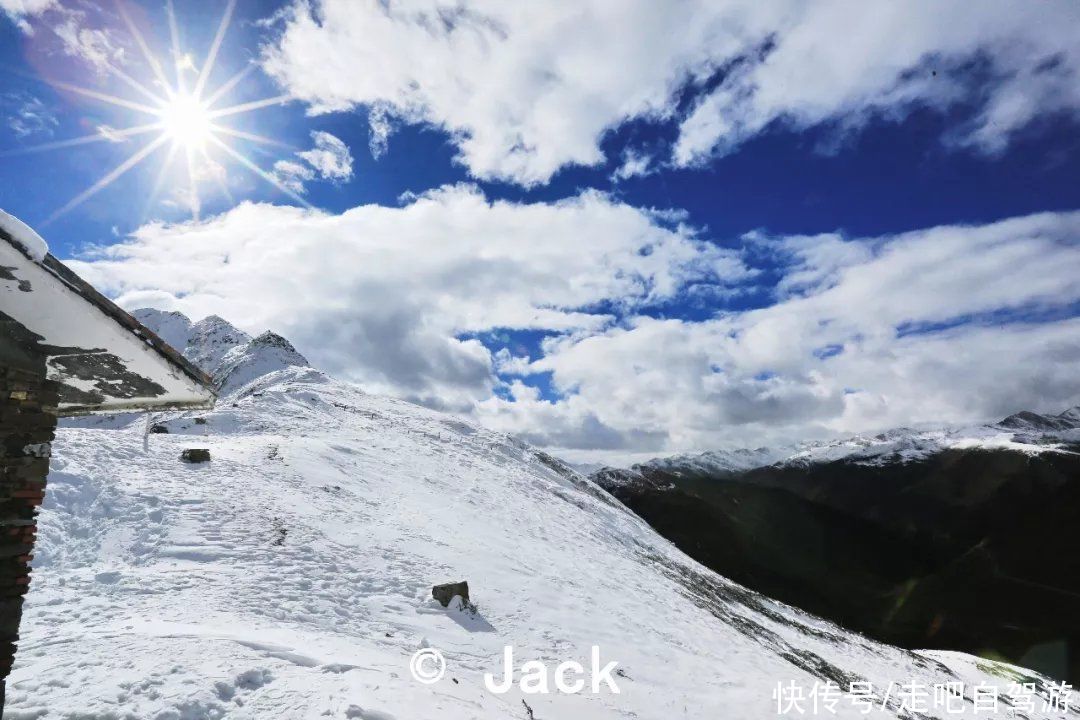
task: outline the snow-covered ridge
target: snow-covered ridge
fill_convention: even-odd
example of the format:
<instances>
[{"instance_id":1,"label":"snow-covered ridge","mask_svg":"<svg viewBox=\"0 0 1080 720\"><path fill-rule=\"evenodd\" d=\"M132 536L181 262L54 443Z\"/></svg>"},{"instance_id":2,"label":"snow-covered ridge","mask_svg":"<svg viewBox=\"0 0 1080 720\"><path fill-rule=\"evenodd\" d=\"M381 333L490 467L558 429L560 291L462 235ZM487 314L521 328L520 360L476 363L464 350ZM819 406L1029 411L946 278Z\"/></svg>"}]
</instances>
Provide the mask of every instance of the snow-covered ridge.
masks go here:
<instances>
[{"instance_id":1,"label":"snow-covered ridge","mask_svg":"<svg viewBox=\"0 0 1080 720\"><path fill-rule=\"evenodd\" d=\"M310 364L286 339L268 330L244 345L235 347L225 354L213 376L221 394L228 394L242 387L253 380L269 373L289 367L306 367Z\"/></svg>"},{"instance_id":2,"label":"snow-covered ridge","mask_svg":"<svg viewBox=\"0 0 1080 720\"><path fill-rule=\"evenodd\" d=\"M48 246L45 240L30 227L14 216L0 208L0 226L28 256L37 262L42 262L48 253Z\"/></svg>"},{"instance_id":3,"label":"snow-covered ridge","mask_svg":"<svg viewBox=\"0 0 1080 720\"><path fill-rule=\"evenodd\" d=\"M653 470L674 473L705 475L720 475L740 472L771 465L827 463L841 460L865 464L914 461L950 449L1004 449L1034 454L1051 451L1068 451L1066 446L1080 444L1080 405L1057 415L1043 415L1026 411L1014 414L996 424L928 429L898 428L875 435L857 435L830 441L805 443L784 447L710 451L698 454L683 454L654 459L631 467L633 471Z\"/></svg>"},{"instance_id":4,"label":"snow-covered ridge","mask_svg":"<svg viewBox=\"0 0 1080 720\"><path fill-rule=\"evenodd\" d=\"M790 448L763 448L708 451L698 454L686 454L654 459L635 467L647 467L660 470L682 470L705 474L714 474L728 472L738 472L778 462L790 454Z\"/></svg>"}]
</instances>

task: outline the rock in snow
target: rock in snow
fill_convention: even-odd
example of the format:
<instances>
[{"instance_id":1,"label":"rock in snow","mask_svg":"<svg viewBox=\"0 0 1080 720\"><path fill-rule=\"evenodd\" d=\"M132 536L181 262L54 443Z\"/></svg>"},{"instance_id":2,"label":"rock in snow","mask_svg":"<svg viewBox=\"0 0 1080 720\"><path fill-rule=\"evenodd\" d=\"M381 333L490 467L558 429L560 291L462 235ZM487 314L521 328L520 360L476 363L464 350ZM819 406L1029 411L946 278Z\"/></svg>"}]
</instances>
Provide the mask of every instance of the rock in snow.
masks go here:
<instances>
[{"instance_id":1,"label":"rock in snow","mask_svg":"<svg viewBox=\"0 0 1080 720\"><path fill-rule=\"evenodd\" d=\"M1004 690L1028 672L957 653L912 652L882 645L744 589L695 563L581 474L518 440L406 402L371 395L308 367L287 363L235 390L199 423L175 415L169 433L145 438L139 423L113 431L66 427L58 431L15 669L9 679L7 713L10 718L338 718L503 720L523 716L523 700L537 719L556 720L623 718L759 718L775 716L777 684L870 681L880 695L893 693L875 717L906 717L897 698L898 683L964 682L970 708L972 687L984 682ZM595 645L604 663L616 661L619 692L524 695L516 685L503 695L485 689L484 673L500 678L505 646L520 662L538 658L551 667L571 659L588 666ZM484 590L475 614L451 613L431 597L431 578L468 577ZM445 657L446 677L424 685L409 672L413 654L436 649ZM188 465L175 461L193 435L214 454L210 464ZM254 349L291 359L290 349L269 338ZM865 717L857 706L843 700L834 708L840 717Z\"/></svg>"},{"instance_id":2,"label":"rock in snow","mask_svg":"<svg viewBox=\"0 0 1080 720\"><path fill-rule=\"evenodd\" d=\"M444 607L448 607L451 601L455 596L462 598L465 602L469 602L470 598L468 585L467 581L456 582L437 585L432 588L432 597L436 600Z\"/></svg>"},{"instance_id":3,"label":"rock in snow","mask_svg":"<svg viewBox=\"0 0 1080 720\"><path fill-rule=\"evenodd\" d=\"M196 463L207 462L211 460L211 457L209 449L203 448L189 448L182 451L180 457L183 462Z\"/></svg>"},{"instance_id":4,"label":"rock in snow","mask_svg":"<svg viewBox=\"0 0 1080 720\"><path fill-rule=\"evenodd\" d=\"M27 254L31 258L37 262L41 262L48 253L48 246L44 239L28 226L17 218L1 209L0 210L0 226Z\"/></svg>"}]
</instances>

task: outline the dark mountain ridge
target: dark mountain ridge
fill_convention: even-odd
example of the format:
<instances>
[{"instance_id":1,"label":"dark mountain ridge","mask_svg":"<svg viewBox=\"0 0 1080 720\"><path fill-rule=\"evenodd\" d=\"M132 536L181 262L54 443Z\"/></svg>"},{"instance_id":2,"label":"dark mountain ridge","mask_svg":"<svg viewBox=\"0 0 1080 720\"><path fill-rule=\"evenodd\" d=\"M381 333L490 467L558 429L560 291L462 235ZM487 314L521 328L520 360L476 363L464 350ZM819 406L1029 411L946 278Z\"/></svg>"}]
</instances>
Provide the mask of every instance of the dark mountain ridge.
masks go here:
<instances>
[{"instance_id":1,"label":"dark mountain ridge","mask_svg":"<svg viewBox=\"0 0 1080 720\"><path fill-rule=\"evenodd\" d=\"M1080 677L1080 533L1075 517L1080 507L1080 408L1057 415L1018 413L997 424L967 430L890 432L878 436L807 446L782 459L749 468L725 461L731 454L662 459L625 469L604 468L591 477L696 560L749 587L884 641L907 647L960 650L1012 661L1076 682Z\"/></svg>"}]
</instances>

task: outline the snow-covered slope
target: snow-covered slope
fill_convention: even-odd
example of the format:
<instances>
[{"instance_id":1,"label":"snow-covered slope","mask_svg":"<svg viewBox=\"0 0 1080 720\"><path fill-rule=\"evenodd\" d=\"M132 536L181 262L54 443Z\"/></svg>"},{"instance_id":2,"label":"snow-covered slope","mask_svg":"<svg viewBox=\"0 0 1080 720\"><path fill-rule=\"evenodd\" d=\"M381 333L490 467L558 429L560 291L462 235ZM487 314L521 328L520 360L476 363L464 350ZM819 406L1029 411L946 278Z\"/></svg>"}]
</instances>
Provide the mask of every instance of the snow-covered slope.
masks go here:
<instances>
[{"instance_id":1,"label":"snow-covered slope","mask_svg":"<svg viewBox=\"0 0 1080 720\"><path fill-rule=\"evenodd\" d=\"M64 428L57 435L15 671L9 679L6 718L153 718L157 720L347 718L378 720L681 718L763 718L777 713L772 693L777 683L870 680L882 695L893 683L890 701L869 716L899 716L896 683L990 682L1004 689L1017 674L1007 666L949 653L914 653L884 646L747 591L696 564L589 481L554 459L509 437L400 401L370 395L312 369L287 363L220 399L216 410L199 417L174 415L167 434L144 435L139 422L117 430ZM483 673L499 673L505 645L513 645L518 664L527 659L589 661L591 646L599 646L603 662L618 661L620 694L493 694L484 688ZM447 676L437 684L422 685L409 674L410 657L427 645L445 654ZM432 584L467 579L478 614L444 609L429 596ZM190 446L210 448L210 463L182 464L179 453ZM838 716L864 717L852 703L841 701ZM279 358L296 358L275 344Z\"/></svg>"}]
</instances>

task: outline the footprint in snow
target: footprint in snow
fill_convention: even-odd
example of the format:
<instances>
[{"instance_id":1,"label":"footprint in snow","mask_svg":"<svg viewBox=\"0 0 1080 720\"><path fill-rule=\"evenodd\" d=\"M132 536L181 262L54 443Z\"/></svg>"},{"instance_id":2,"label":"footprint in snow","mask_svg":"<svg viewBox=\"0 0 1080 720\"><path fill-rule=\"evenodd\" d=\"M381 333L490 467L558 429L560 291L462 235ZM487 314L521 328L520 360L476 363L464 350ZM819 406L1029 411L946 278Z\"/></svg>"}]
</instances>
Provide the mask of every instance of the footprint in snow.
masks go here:
<instances>
[{"instance_id":1,"label":"footprint in snow","mask_svg":"<svg viewBox=\"0 0 1080 720\"><path fill-rule=\"evenodd\" d=\"M373 710L367 710L355 705L350 705L346 712L345 717L350 719L367 720L396 720L395 716L384 712Z\"/></svg>"}]
</instances>

